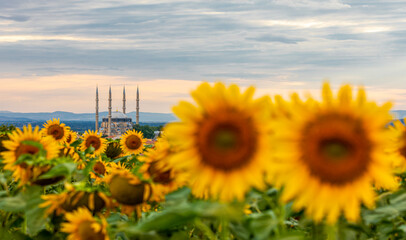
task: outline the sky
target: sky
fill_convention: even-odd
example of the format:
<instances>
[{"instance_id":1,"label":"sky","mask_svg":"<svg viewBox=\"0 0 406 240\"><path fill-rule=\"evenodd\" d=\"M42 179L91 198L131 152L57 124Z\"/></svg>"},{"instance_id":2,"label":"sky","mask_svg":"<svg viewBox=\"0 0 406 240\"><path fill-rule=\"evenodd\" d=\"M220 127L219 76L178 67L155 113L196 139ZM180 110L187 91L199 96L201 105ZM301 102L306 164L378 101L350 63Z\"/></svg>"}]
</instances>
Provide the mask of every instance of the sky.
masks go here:
<instances>
[{"instance_id":1,"label":"sky","mask_svg":"<svg viewBox=\"0 0 406 240\"><path fill-rule=\"evenodd\" d=\"M0 111L34 112L66 111L80 113L95 111L95 87L99 87L100 111L107 110L108 89L111 84L113 95L113 109L122 110L122 86L126 85L127 111L135 111L136 88L139 87L141 100L140 107L142 112L171 112L171 108L180 100L190 100L189 93L203 81L212 82L221 81L227 84L235 83L244 88L252 85L257 88L257 96L280 94L287 98L294 90L304 96L309 93L318 98L322 82L328 80L336 90L343 83L366 87L369 99L382 103L392 101L395 109L406 109L406 1L376 0L348 1L342 0L247 0L243 1L145 0L52 0L0 0Z\"/></svg>"}]
</instances>

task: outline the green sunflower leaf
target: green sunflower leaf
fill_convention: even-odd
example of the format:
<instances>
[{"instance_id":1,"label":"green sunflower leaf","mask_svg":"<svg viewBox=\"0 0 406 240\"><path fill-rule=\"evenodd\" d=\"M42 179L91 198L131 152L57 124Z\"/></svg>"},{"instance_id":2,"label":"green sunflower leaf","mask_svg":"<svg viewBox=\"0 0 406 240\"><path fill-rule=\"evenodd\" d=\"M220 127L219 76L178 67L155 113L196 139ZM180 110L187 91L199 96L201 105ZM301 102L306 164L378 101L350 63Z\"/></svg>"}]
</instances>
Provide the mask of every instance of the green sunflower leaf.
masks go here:
<instances>
[{"instance_id":1,"label":"green sunflower leaf","mask_svg":"<svg viewBox=\"0 0 406 240\"><path fill-rule=\"evenodd\" d=\"M61 176L70 176L76 169L76 164L74 163L62 163L53 167L47 172L38 177L38 179L46 179Z\"/></svg>"}]
</instances>

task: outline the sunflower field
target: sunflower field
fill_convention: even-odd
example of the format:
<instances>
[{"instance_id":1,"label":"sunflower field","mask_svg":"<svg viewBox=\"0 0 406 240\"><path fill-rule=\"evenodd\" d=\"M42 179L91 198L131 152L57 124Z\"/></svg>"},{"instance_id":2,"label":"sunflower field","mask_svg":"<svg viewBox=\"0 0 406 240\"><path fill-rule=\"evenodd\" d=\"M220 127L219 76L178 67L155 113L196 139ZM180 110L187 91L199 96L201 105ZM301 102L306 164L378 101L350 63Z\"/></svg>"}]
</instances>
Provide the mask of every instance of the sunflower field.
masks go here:
<instances>
[{"instance_id":1,"label":"sunflower field","mask_svg":"<svg viewBox=\"0 0 406 240\"><path fill-rule=\"evenodd\" d=\"M194 102L182 101L172 109L179 120L165 125L162 136L149 145L141 132L130 130L116 140L102 138L101 133L89 130L80 135L56 119L49 120L42 127L27 125L21 129L3 128L0 132L0 239L77 240L181 239L237 240L285 239L406 239L406 128L402 122L394 119L390 113L391 103L380 104L367 99L366 91L360 87L355 93L350 85L344 85L334 94L327 82L323 84L321 101L309 95L304 99L294 92L289 99L273 96L254 97L255 90L252 86L243 91L236 85L204 83L190 93Z\"/></svg>"}]
</instances>

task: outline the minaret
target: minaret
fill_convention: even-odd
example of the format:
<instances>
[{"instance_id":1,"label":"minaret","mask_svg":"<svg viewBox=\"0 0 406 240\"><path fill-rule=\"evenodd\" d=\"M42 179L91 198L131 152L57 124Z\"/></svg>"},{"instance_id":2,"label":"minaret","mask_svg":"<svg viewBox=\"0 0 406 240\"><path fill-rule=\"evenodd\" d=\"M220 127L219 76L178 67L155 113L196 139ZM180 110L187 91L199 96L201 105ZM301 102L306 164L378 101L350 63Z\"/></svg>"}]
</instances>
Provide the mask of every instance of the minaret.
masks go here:
<instances>
[{"instance_id":1,"label":"minaret","mask_svg":"<svg viewBox=\"0 0 406 240\"><path fill-rule=\"evenodd\" d=\"M110 136L111 136L111 111L112 107L111 105L112 101L111 90L111 85L109 88L109 96L108 103L109 101L108 112L108 131L107 135Z\"/></svg>"},{"instance_id":2,"label":"minaret","mask_svg":"<svg viewBox=\"0 0 406 240\"><path fill-rule=\"evenodd\" d=\"M126 100L125 91L125 87L124 85L123 92L123 112L125 115L126 111Z\"/></svg>"},{"instance_id":3,"label":"minaret","mask_svg":"<svg viewBox=\"0 0 406 240\"><path fill-rule=\"evenodd\" d=\"M139 89L137 85L137 89L136 102L136 124L139 124Z\"/></svg>"},{"instance_id":4,"label":"minaret","mask_svg":"<svg viewBox=\"0 0 406 240\"><path fill-rule=\"evenodd\" d=\"M96 88L96 105L95 120L95 131L98 131L99 114L99 102L98 89L98 85Z\"/></svg>"}]
</instances>

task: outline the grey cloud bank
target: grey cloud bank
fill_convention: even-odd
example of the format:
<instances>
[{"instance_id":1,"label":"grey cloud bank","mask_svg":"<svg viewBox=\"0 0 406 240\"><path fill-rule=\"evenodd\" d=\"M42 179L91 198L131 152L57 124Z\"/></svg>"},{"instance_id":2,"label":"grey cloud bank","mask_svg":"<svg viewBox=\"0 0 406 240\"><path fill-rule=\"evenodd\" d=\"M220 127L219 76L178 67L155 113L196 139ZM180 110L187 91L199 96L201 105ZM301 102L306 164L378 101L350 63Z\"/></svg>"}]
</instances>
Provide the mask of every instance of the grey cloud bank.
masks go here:
<instances>
[{"instance_id":1,"label":"grey cloud bank","mask_svg":"<svg viewBox=\"0 0 406 240\"><path fill-rule=\"evenodd\" d=\"M267 82L305 82L302 88L317 85L326 77L334 83L348 82L381 87L405 88L398 83L403 81L404 72L398 70L406 66L406 2L377 0L365 1L314 0L232 1L126 1L122 0L100 1L95 0L55 1L18 1L0 1L0 77L38 76L72 74L97 74L123 76L136 80L157 78L213 81L219 79L229 82L238 81L244 85L254 84L260 87Z\"/></svg>"}]
</instances>

